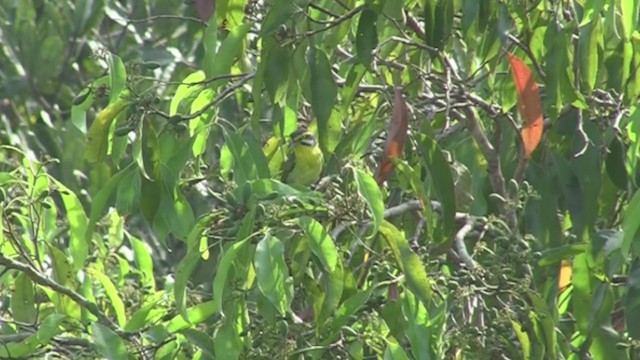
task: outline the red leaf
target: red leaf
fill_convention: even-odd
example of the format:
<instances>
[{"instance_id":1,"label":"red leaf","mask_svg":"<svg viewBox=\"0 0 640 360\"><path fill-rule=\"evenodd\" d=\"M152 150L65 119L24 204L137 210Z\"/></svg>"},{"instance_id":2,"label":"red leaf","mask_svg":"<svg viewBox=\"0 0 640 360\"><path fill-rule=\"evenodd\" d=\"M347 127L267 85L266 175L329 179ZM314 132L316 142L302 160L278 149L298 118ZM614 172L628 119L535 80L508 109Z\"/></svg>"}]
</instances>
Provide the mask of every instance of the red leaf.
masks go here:
<instances>
[{"instance_id":1,"label":"red leaf","mask_svg":"<svg viewBox=\"0 0 640 360\"><path fill-rule=\"evenodd\" d=\"M526 159L530 158L531 153L536 149L541 139L543 131L543 119L542 106L538 86L528 66L521 60L512 54L507 52L518 97L518 108L524 120L524 124L521 131L521 136L524 147L524 154Z\"/></svg>"},{"instance_id":2,"label":"red leaf","mask_svg":"<svg viewBox=\"0 0 640 360\"><path fill-rule=\"evenodd\" d=\"M215 8L215 0L195 0L195 5L196 11L198 15L202 21L208 21L209 19L213 13Z\"/></svg>"},{"instance_id":3,"label":"red leaf","mask_svg":"<svg viewBox=\"0 0 640 360\"><path fill-rule=\"evenodd\" d=\"M385 182L393 171L394 166L390 158L398 158L401 156L407 136L408 126L408 108L406 103L400 90L396 89L394 99L394 105L392 117L388 130L387 138L383 155L379 163L375 176L376 181L380 186Z\"/></svg>"}]
</instances>

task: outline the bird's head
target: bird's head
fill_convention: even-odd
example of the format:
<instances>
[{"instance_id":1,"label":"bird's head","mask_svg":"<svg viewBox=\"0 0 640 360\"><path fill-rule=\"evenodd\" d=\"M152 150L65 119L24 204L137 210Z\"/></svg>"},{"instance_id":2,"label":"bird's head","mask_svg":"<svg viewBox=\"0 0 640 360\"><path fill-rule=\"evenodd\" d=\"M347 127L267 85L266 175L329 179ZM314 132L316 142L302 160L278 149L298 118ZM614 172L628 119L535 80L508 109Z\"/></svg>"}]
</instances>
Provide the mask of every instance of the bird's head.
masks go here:
<instances>
[{"instance_id":1,"label":"bird's head","mask_svg":"<svg viewBox=\"0 0 640 360\"><path fill-rule=\"evenodd\" d=\"M300 129L295 131L291 135L292 145L299 145L311 147L315 147L317 145L317 141L314 135L310 132L305 130Z\"/></svg>"}]
</instances>

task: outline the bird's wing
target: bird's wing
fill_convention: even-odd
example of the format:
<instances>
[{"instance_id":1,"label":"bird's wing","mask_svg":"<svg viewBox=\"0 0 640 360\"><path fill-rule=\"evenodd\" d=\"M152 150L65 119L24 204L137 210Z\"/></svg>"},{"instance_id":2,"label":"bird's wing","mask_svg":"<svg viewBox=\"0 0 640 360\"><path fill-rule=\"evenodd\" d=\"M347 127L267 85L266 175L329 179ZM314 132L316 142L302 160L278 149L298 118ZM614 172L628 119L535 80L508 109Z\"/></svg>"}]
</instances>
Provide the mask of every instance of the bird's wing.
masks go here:
<instances>
[{"instance_id":1,"label":"bird's wing","mask_svg":"<svg viewBox=\"0 0 640 360\"><path fill-rule=\"evenodd\" d=\"M286 182L288 176L291 172L295 166L295 152L293 151L293 147L289 146L286 156L286 160L284 163L282 168L281 179L282 182Z\"/></svg>"}]
</instances>

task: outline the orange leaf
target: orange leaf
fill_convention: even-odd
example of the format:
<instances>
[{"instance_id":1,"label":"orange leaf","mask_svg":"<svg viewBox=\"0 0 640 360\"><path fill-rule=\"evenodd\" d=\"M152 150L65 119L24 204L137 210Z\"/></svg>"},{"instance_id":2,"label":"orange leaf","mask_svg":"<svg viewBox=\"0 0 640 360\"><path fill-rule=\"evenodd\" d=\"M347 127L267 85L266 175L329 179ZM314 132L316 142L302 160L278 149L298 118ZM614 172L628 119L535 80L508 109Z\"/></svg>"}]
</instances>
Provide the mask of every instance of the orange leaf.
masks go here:
<instances>
[{"instance_id":1,"label":"orange leaf","mask_svg":"<svg viewBox=\"0 0 640 360\"><path fill-rule=\"evenodd\" d=\"M408 108L406 103L400 90L396 89L394 99L394 107L391 121L389 125L387 137L384 152L377 169L375 176L376 181L380 186L388 179L394 168L391 158L398 158L401 156L407 136L408 126Z\"/></svg>"},{"instance_id":2,"label":"orange leaf","mask_svg":"<svg viewBox=\"0 0 640 360\"><path fill-rule=\"evenodd\" d=\"M521 60L509 52L507 52L518 97L518 108L524 120L524 124L521 131L521 136L524 147L524 156L528 159L539 143L541 139L543 130L543 117L541 100L538 86L528 66Z\"/></svg>"},{"instance_id":3,"label":"orange leaf","mask_svg":"<svg viewBox=\"0 0 640 360\"><path fill-rule=\"evenodd\" d=\"M560 268L559 273L558 285L559 293L563 292L571 283L572 271L572 263L568 260L562 260Z\"/></svg>"}]
</instances>

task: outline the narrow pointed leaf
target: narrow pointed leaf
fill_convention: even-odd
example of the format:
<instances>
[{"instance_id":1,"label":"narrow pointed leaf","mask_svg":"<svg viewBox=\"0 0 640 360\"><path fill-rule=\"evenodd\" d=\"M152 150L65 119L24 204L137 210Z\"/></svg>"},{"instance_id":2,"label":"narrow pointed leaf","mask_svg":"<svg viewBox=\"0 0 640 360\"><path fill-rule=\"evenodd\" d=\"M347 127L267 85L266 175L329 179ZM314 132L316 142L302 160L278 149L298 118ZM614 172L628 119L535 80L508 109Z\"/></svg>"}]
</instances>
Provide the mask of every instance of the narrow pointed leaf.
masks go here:
<instances>
[{"instance_id":1,"label":"narrow pointed leaf","mask_svg":"<svg viewBox=\"0 0 640 360\"><path fill-rule=\"evenodd\" d=\"M380 186L388 179L394 168L391 158L397 158L401 157L407 135L408 127L408 108L405 100L400 90L396 89L394 99L394 107L391 121L389 125L385 147L382 158L379 163L375 176L376 181Z\"/></svg>"},{"instance_id":2,"label":"narrow pointed leaf","mask_svg":"<svg viewBox=\"0 0 640 360\"><path fill-rule=\"evenodd\" d=\"M508 53L509 60L511 67L513 78L518 96L518 107L524 122L521 132L521 136L524 147L524 154L526 158L530 158L531 153L535 150L541 140L543 129L543 119L542 106L538 86L528 66L521 60L512 54Z\"/></svg>"}]
</instances>

